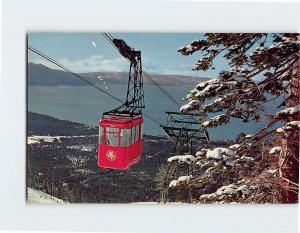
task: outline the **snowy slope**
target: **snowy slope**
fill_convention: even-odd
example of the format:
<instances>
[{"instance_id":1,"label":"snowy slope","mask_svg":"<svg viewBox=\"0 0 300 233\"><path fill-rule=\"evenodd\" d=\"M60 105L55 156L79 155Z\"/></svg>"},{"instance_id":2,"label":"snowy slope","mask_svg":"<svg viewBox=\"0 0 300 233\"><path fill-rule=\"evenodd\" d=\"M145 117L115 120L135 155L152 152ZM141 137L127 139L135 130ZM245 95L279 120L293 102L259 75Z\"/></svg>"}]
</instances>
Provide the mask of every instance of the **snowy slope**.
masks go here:
<instances>
[{"instance_id":1,"label":"snowy slope","mask_svg":"<svg viewBox=\"0 0 300 233\"><path fill-rule=\"evenodd\" d=\"M62 200L49 195L41 191L36 190L31 188L27 188L27 197L28 203L48 204L55 204L60 203L58 204L67 203Z\"/></svg>"}]
</instances>

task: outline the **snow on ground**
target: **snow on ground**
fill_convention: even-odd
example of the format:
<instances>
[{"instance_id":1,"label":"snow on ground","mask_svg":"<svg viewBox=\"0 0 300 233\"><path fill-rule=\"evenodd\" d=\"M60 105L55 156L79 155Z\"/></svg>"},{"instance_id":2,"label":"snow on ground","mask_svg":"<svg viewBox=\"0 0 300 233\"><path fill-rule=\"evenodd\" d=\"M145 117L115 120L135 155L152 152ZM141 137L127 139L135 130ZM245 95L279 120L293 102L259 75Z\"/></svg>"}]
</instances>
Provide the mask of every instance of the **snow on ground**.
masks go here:
<instances>
[{"instance_id":1,"label":"snow on ground","mask_svg":"<svg viewBox=\"0 0 300 233\"><path fill-rule=\"evenodd\" d=\"M30 144L37 143L41 140L45 140L43 141L46 142L52 143L55 139L60 140L61 137L64 137L62 136L31 136L27 138L27 143Z\"/></svg>"},{"instance_id":2,"label":"snow on ground","mask_svg":"<svg viewBox=\"0 0 300 233\"><path fill-rule=\"evenodd\" d=\"M34 140L30 138L27 138L27 143L28 145L38 143L40 142L38 140Z\"/></svg>"},{"instance_id":3,"label":"snow on ground","mask_svg":"<svg viewBox=\"0 0 300 233\"><path fill-rule=\"evenodd\" d=\"M83 138L89 136L99 136L97 135L87 135L69 136L46 136L38 135L40 136L35 135L33 136L31 136L27 137L27 142L28 146L30 144L39 143L42 139L44 142L53 143L56 138L59 142L61 138ZM86 148L88 147L84 148L89 150L91 148Z\"/></svg>"},{"instance_id":4,"label":"snow on ground","mask_svg":"<svg viewBox=\"0 0 300 233\"><path fill-rule=\"evenodd\" d=\"M31 188L27 188L27 202L29 203L46 204L64 204L69 203L55 197L49 195L41 191L36 190Z\"/></svg>"},{"instance_id":5,"label":"snow on ground","mask_svg":"<svg viewBox=\"0 0 300 233\"><path fill-rule=\"evenodd\" d=\"M93 174L95 173L91 170L87 169L77 169L74 171L82 174L85 175Z\"/></svg>"},{"instance_id":6,"label":"snow on ground","mask_svg":"<svg viewBox=\"0 0 300 233\"><path fill-rule=\"evenodd\" d=\"M94 147L95 146L83 146L77 145L73 145L71 146L67 146L68 149L74 149L84 151L90 152L93 151Z\"/></svg>"},{"instance_id":7,"label":"snow on ground","mask_svg":"<svg viewBox=\"0 0 300 233\"><path fill-rule=\"evenodd\" d=\"M195 157L191 155L179 155L177 156L173 156L169 158L168 158L167 162L171 163L172 162L178 162L180 164L186 164L184 163L189 164L195 162Z\"/></svg>"},{"instance_id":8,"label":"snow on ground","mask_svg":"<svg viewBox=\"0 0 300 233\"><path fill-rule=\"evenodd\" d=\"M85 151L89 152L93 151L94 147L92 146L84 146L80 149L83 151Z\"/></svg>"},{"instance_id":9,"label":"snow on ground","mask_svg":"<svg viewBox=\"0 0 300 233\"><path fill-rule=\"evenodd\" d=\"M89 159L82 157L69 155L65 156L74 164L72 165L78 165L83 164Z\"/></svg>"}]
</instances>

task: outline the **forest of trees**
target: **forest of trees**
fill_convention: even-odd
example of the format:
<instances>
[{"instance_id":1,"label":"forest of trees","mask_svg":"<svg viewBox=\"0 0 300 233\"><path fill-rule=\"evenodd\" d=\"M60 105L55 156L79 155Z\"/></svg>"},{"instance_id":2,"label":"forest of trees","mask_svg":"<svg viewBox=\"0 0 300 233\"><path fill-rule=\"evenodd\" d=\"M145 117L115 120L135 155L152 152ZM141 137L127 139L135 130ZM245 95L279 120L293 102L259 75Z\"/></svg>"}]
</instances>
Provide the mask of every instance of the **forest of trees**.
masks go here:
<instances>
[{"instance_id":1,"label":"forest of trees","mask_svg":"<svg viewBox=\"0 0 300 233\"><path fill-rule=\"evenodd\" d=\"M160 164L164 164L168 154L172 147L172 143L167 138L147 135L143 135L144 140L143 149L144 154L139 164L130 168L130 172L126 172L115 170L108 170L102 173L97 163L98 141L98 128L92 128L79 123L69 121L31 112L28 112L28 139L35 138L29 135L53 135L45 138L53 138L53 142L42 139L36 139L27 145L27 172L27 187L44 192L50 195L70 203L120 203L143 202L157 202L160 190L156 190L153 178ZM165 148L162 152L161 148Z\"/></svg>"},{"instance_id":2,"label":"forest of trees","mask_svg":"<svg viewBox=\"0 0 300 233\"><path fill-rule=\"evenodd\" d=\"M224 124L229 124L234 117L253 124L262 120L269 122L266 126L253 135L238 134L235 142L227 148L221 147L200 148L195 155L181 155L169 158L165 167L161 167L157 175L157 184L161 189L160 202L177 201L199 203L298 203L299 177L299 129L300 125L299 86L299 33L206 33L203 38L178 49L178 52L185 56L198 53L200 58L192 70L206 71L219 68L214 66L217 58L222 57L226 60L231 68L229 71L220 71L217 77L201 83L188 93L186 97L187 103L179 109L183 113L194 112L206 117L208 113L216 113L214 117L201 124L202 128L220 127ZM273 112L268 111L268 103L280 102Z\"/></svg>"}]
</instances>

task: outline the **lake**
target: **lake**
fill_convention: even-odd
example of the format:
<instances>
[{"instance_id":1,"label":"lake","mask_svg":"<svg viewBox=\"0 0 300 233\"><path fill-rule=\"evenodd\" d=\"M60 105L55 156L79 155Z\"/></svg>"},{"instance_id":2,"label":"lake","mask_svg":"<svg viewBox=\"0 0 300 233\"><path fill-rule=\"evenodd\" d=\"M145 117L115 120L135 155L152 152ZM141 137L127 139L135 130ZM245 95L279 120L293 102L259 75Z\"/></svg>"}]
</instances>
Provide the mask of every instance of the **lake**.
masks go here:
<instances>
[{"instance_id":1,"label":"lake","mask_svg":"<svg viewBox=\"0 0 300 233\"><path fill-rule=\"evenodd\" d=\"M28 86L28 110L34 112L72 121L86 124L90 126L97 126L102 113L111 110L121 104L108 96L89 86L57 86L53 87L43 86ZM151 85L144 85L146 107L143 112L150 116L159 122L165 125L167 118L165 111L179 111L179 109L155 87ZM235 139L237 134L243 132L250 134L254 133L267 122L253 123L243 123L239 120L235 120L231 123L217 128L209 129L209 133L211 140ZM183 86L164 86L163 88L182 105L186 103L180 99L186 96L187 92L195 87L194 85L187 85ZM164 135L164 132L160 129L159 125L148 118L144 116L144 133L151 135ZM125 85L109 84L106 89L113 95L125 101L127 86Z\"/></svg>"}]
</instances>

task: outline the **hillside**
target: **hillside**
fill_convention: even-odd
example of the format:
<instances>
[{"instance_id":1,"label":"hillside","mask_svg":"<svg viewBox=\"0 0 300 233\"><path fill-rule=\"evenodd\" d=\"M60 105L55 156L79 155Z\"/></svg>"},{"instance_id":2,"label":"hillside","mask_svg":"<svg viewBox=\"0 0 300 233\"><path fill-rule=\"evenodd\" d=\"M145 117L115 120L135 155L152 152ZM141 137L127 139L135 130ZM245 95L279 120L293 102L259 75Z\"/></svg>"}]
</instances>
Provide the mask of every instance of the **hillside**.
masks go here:
<instances>
[{"instance_id":1,"label":"hillside","mask_svg":"<svg viewBox=\"0 0 300 233\"><path fill-rule=\"evenodd\" d=\"M66 72L61 70L57 70L49 68L41 64L28 63L28 68L27 73L28 77L28 85L54 86L63 85L87 85L83 82L72 75ZM128 74L127 72L94 72L90 73L81 73L81 75L85 77L92 82L96 84L101 84L105 82L112 84L118 84L122 85L127 84ZM151 75L152 78L161 85L174 85L195 84L208 79L206 78L199 78L177 75ZM148 79L144 78L144 84L147 85L152 84ZM100 79L97 77L101 77Z\"/></svg>"},{"instance_id":2,"label":"hillside","mask_svg":"<svg viewBox=\"0 0 300 233\"><path fill-rule=\"evenodd\" d=\"M66 85L83 85L83 82L72 75L64 71L51 69L41 64L28 63L27 69L27 73L28 85L38 85L47 86Z\"/></svg>"},{"instance_id":3,"label":"hillside","mask_svg":"<svg viewBox=\"0 0 300 233\"><path fill-rule=\"evenodd\" d=\"M98 132L98 128L96 127L92 128L88 127L83 124L59 119L53 117L40 114L31 112L28 112L28 120L27 118L28 123L27 125L28 127L27 132L28 136L37 135L47 135L51 136L64 135L70 136L77 135L86 135L97 134Z\"/></svg>"},{"instance_id":4,"label":"hillside","mask_svg":"<svg viewBox=\"0 0 300 233\"><path fill-rule=\"evenodd\" d=\"M27 183L29 187L46 193L68 202L79 203L77 202L94 203L125 203L145 201L154 202L158 200L159 193L155 188L155 183L154 178L160 164L165 163L168 154L172 147L172 142L163 137L157 137L144 135L143 155L139 164L130 168L129 172L125 172L113 170L108 170L102 174L97 164L97 155L98 135L85 134L85 132L90 133L89 128L84 125L30 112L28 114L28 129L30 129L30 135L27 139ZM71 129L79 130L77 135Z\"/></svg>"}]
</instances>

